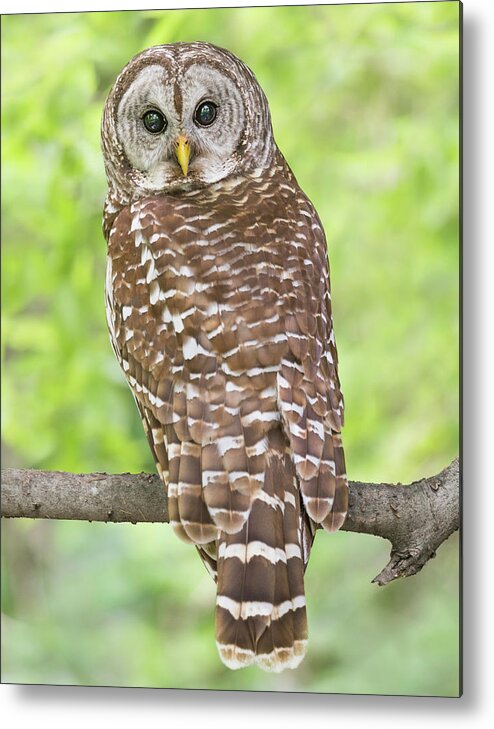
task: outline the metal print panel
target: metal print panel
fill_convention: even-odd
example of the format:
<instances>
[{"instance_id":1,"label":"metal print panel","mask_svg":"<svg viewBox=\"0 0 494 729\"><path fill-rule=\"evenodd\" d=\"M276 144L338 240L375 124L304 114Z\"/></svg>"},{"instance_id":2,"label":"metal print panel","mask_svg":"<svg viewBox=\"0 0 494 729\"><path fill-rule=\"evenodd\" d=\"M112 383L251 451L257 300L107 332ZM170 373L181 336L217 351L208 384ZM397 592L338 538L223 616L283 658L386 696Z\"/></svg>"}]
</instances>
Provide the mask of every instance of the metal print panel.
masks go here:
<instances>
[{"instance_id":1,"label":"metal print panel","mask_svg":"<svg viewBox=\"0 0 494 729\"><path fill-rule=\"evenodd\" d=\"M2 162L4 337L2 517L3 559L3 681L14 683L446 696L460 695L459 634L459 227L460 4L456 2L409 3L15 15L2 17L3 158Z\"/></svg>"}]
</instances>

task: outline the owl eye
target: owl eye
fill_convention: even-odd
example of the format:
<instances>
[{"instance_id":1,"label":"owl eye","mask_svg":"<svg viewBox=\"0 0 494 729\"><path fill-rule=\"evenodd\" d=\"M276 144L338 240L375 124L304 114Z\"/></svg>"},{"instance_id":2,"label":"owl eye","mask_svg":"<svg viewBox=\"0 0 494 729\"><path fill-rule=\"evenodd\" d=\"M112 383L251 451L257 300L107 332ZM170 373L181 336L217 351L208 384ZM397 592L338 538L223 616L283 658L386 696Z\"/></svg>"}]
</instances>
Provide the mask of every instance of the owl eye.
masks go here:
<instances>
[{"instance_id":1,"label":"owl eye","mask_svg":"<svg viewBox=\"0 0 494 729\"><path fill-rule=\"evenodd\" d=\"M195 111L194 118L197 124L204 126L208 126L212 124L216 118L217 112L217 106L213 102L209 101L205 101L198 105Z\"/></svg>"},{"instance_id":2,"label":"owl eye","mask_svg":"<svg viewBox=\"0 0 494 729\"><path fill-rule=\"evenodd\" d=\"M145 127L150 133L154 134L158 134L165 130L167 126L167 121L163 114L155 109L146 111L142 118L143 123Z\"/></svg>"}]
</instances>

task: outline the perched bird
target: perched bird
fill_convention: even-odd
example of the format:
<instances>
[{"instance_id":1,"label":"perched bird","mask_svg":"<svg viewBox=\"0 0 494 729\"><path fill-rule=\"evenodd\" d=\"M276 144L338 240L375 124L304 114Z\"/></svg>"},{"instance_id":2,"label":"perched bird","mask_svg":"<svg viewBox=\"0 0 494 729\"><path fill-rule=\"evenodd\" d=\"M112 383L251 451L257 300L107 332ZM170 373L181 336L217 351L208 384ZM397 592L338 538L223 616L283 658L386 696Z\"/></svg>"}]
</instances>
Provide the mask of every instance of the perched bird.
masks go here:
<instances>
[{"instance_id":1,"label":"perched bird","mask_svg":"<svg viewBox=\"0 0 494 729\"><path fill-rule=\"evenodd\" d=\"M347 510L348 490L341 436L343 408L332 319L326 241L319 217L275 144L267 100L254 75L244 63L228 51L204 42L152 46L132 59L121 72L107 98L102 121L102 146L109 189L104 209L103 227L108 246L106 289L107 319L113 348L134 395L157 466L167 492L171 527L182 539L194 545L217 583L216 638L221 661L233 669L255 664L270 672L297 667L305 654L308 635L303 577L317 526L333 532L343 524Z\"/></svg>"}]
</instances>

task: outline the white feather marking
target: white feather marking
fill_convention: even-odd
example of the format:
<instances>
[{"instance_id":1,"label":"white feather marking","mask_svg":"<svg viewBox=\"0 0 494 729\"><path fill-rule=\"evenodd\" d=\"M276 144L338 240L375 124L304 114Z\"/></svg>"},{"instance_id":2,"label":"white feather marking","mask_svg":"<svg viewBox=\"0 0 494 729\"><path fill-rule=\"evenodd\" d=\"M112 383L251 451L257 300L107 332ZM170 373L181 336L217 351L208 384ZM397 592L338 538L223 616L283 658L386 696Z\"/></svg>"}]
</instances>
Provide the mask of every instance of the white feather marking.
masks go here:
<instances>
[{"instance_id":1,"label":"white feather marking","mask_svg":"<svg viewBox=\"0 0 494 729\"><path fill-rule=\"evenodd\" d=\"M173 322L175 330L178 334L184 330L184 327L182 319L179 314L173 314Z\"/></svg>"},{"instance_id":2,"label":"white feather marking","mask_svg":"<svg viewBox=\"0 0 494 729\"><path fill-rule=\"evenodd\" d=\"M259 440L256 444L252 446L246 447L246 453L248 457L254 457L266 453L268 446L268 442L266 437L262 438L264 439Z\"/></svg>"},{"instance_id":3,"label":"white feather marking","mask_svg":"<svg viewBox=\"0 0 494 729\"><path fill-rule=\"evenodd\" d=\"M306 439L307 435L306 429L301 428L298 424L294 423L290 423L290 433L294 436L299 438Z\"/></svg>"},{"instance_id":4,"label":"white feather marking","mask_svg":"<svg viewBox=\"0 0 494 729\"><path fill-rule=\"evenodd\" d=\"M239 515L245 522L250 512L249 510L239 510L218 508L208 507L209 513L213 519L219 515L223 515L228 517L234 514Z\"/></svg>"},{"instance_id":5,"label":"white feather marking","mask_svg":"<svg viewBox=\"0 0 494 729\"><path fill-rule=\"evenodd\" d=\"M197 342L194 338L190 337L184 337L183 351L183 355L185 360L190 360L194 358L197 354L198 350L198 346Z\"/></svg>"},{"instance_id":6,"label":"white feather marking","mask_svg":"<svg viewBox=\"0 0 494 729\"><path fill-rule=\"evenodd\" d=\"M286 389L291 389L290 383L279 373L278 374L278 383L281 388Z\"/></svg>"},{"instance_id":7,"label":"white feather marking","mask_svg":"<svg viewBox=\"0 0 494 729\"><path fill-rule=\"evenodd\" d=\"M155 305L158 301L160 292L160 288L157 282L155 280L151 282L149 293L150 297L150 303L151 305Z\"/></svg>"},{"instance_id":8,"label":"white feather marking","mask_svg":"<svg viewBox=\"0 0 494 729\"><path fill-rule=\"evenodd\" d=\"M246 544L234 544L226 545L223 541L220 545L218 552L218 557L223 559L232 558L237 558L245 564L249 562L256 557L262 557L274 564L280 562L287 563L287 553L282 549L278 548L274 548L260 541L253 541ZM299 555L291 554L291 557L301 556L299 551ZM289 545L293 547L298 545Z\"/></svg>"},{"instance_id":9,"label":"white feather marking","mask_svg":"<svg viewBox=\"0 0 494 729\"><path fill-rule=\"evenodd\" d=\"M168 446L167 451L168 457L171 461L174 458L180 457L181 451L181 444L174 443L170 443Z\"/></svg>"},{"instance_id":10,"label":"white feather marking","mask_svg":"<svg viewBox=\"0 0 494 729\"><path fill-rule=\"evenodd\" d=\"M204 231L206 235L208 235L213 232L214 232L222 227L224 227L225 223L216 223L210 226Z\"/></svg>"},{"instance_id":11,"label":"white feather marking","mask_svg":"<svg viewBox=\"0 0 494 729\"><path fill-rule=\"evenodd\" d=\"M285 548L287 559L298 558L302 559L302 556L300 546L297 544L287 543L289 544L285 544Z\"/></svg>"},{"instance_id":12,"label":"white feather marking","mask_svg":"<svg viewBox=\"0 0 494 729\"><path fill-rule=\"evenodd\" d=\"M227 610L236 619L246 620L250 617L261 616L270 616L272 620L277 620L290 611L294 611L306 605L305 596L301 595L297 596L291 600L287 600L277 605L268 602L256 601L249 601L239 602L223 595L218 595L216 602L217 606Z\"/></svg>"},{"instance_id":13,"label":"white feather marking","mask_svg":"<svg viewBox=\"0 0 494 729\"><path fill-rule=\"evenodd\" d=\"M316 433L321 440L324 440L324 429L323 424L319 421L311 420L307 420L307 427L309 431Z\"/></svg>"},{"instance_id":14,"label":"white feather marking","mask_svg":"<svg viewBox=\"0 0 494 729\"><path fill-rule=\"evenodd\" d=\"M280 509L283 513L285 508L285 504L278 496L274 495L272 496L268 494L263 490L262 490L256 495L256 499L265 503L275 510ZM256 478L253 474L250 478Z\"/></svg>"},{"instance_id":15,"label":"white feather marking","mask_svg":"<svg viewBox=\"0 0 494 729\"><path fill-rule=\"evenodd\" d=\"M294 507L296 506L296 503L294 495L292 493L285 490L284 493L284 499L285 503L289 503L290 504Z\"/></svg>"},{"instance_id":16,"label":"white feather marking","mask_svg":"<svg viewBox=\"0 0 494 729\"><path fill-rule=\"evenodd\" d=\"M241 448L244 444L244 440L243 436L224 436L219 438L217 442L217 448L220 456L223 457L229 450L234 449Z\"/></svg>"},{"instance_id":17,"label":"white feather marking","mask_svg":"<svg viewBox=\"0 0 494 729\"><path fill-rule=\"evenodd\" d=\"M249 425L259 420L262 422L267 422L276 421L280 419L280 413L277 411L271 411L263 412L259 410L256 410L242 417L242 425Z\"/></svg>"}]
</instances>

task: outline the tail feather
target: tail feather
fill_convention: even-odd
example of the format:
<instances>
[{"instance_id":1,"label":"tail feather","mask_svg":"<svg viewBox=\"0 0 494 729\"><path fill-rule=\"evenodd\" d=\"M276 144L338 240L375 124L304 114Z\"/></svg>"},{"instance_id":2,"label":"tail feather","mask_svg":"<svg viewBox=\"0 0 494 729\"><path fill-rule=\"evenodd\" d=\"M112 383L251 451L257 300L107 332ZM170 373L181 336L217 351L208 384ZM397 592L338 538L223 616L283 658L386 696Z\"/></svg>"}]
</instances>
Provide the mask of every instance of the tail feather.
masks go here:
<instances>
[{"instance_id":1,"label":"tail feather","mask_svg":"<svg viewBox=\"0 0 494 729\"><path fill-rule=\"evenodd\" d=\"M255 664L267 671L277 672L298 666L304 655L308 636L304 588L304 555L308 558L307 544L302 545L303 520L294 467L287 451L280 429L270 432L264 487L254 500L249 518L237 534L220 533L217 556L218 584L216 608L216 628L218 649L224 664L233 669Z\"/></svg>"}]
</instances>

